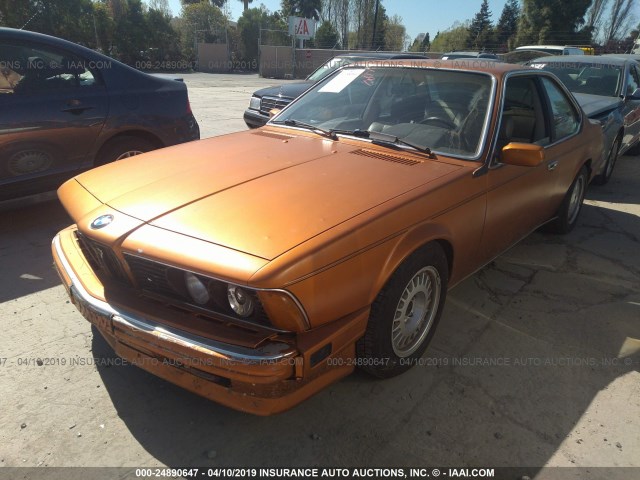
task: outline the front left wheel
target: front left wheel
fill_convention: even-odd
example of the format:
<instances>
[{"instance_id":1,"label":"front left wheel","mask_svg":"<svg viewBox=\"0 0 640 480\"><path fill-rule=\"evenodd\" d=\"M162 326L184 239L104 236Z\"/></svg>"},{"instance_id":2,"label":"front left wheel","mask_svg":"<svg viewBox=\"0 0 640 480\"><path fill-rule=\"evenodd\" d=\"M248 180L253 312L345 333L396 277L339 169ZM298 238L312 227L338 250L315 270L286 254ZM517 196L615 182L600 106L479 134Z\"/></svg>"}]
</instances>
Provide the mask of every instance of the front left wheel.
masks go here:
<instances>
[{"instance_id":1,"label":"front left wheel","mask_svg":"<svg viewBox=\"0 0 640 480\"><path fill-rule=\"evenodd\" d=\"M409 257L394 273L374 301L364 337L359 340L356 346L359 364L362 369L375 376L385 378L396 376L411 368L424 353L433 336L445 302L448 280L448 262L443 250L436 242L427 245Z\"/></svg>"}]
</instances>

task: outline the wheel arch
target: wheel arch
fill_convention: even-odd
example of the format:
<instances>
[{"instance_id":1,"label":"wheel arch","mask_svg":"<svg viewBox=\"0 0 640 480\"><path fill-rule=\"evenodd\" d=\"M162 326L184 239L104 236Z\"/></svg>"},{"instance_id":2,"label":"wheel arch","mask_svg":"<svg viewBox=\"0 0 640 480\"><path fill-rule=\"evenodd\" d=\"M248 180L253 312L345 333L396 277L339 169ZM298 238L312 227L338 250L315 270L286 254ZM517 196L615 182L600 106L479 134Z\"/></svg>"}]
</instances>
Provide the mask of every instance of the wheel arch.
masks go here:
<instances>
[{"instance_id":1,"label":"wheel arch","mask_svg":"<svg viewBox=\"0 0 640 480\"><path fill-rule=\"evenodd\" d=\"M433 224L426 224L418 227L407 232L399 238L389 255L386 262L380 270L380 273L373 286L370 301L372 302L387 283L391 277L403 263L412 256L424 249L429 245L434 243L439 245L445 253L447 259L448 275L450 279L454 266L454 256L455 252L453 239L451 234L447 228L441 225Z\"/></svg>"},{"instance_id":2,"label":"wheel arch","mask_svg":"<svg viewBox=\"0 0 640 480\"><path fill-rule=\"evenodd\" d=\"M157 149L166 146L158 136L148 131L140 129L132 129L120 131L110 136L103 141L96 153L94 157L94 164L96 164L104 153L115 140L125 137L130 137L139 138L149 142Z\"/></svg>"}]
</instances>

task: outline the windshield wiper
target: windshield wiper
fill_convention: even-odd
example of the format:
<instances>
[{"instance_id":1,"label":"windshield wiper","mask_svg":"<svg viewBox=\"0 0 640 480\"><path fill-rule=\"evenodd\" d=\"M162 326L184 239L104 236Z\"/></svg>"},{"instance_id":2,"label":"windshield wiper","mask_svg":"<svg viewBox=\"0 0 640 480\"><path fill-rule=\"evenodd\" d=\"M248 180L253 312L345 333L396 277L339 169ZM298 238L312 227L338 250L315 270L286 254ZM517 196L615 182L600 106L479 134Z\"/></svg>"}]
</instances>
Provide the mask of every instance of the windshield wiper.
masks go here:
<instances>
[{"instance_id":1,"label":"windshield wiper","mask_svg":"<svg viewBox=\"0 0 640 480\"><path fill-rule=\"evenodd\" d=\"M326 130L322 128L307 123L292 119L282 120L276 120L271 123L278 124L283 124L289 126L301 128L306 129L313 132L330 139L334 140L338 139L337 135L331 130Z\"/></svg>"},{"instance_id":2,"label":"windshield wiper","mask_svg":"<svg viewBox=\"0 0 640 480\"><path fill-rule=\"evenodd\" d=\"M410 147L420 152L428 155L432 155L432 151L429 147L406 140L397 136L385 133L358 129L352 130L332 129L328 130L303 122L292 119L282 120L283 121L276 120L271 123L280 124L306 129L333 140L338 140L338 134L370 139L373 144L396 147L402 145Z\"/></svg>"},{"instance_id":3,"label":"windshield wiper","mask_svg":"<svg viewBox=\"0 0 640 480\"><path fill-rule=\"evenodd\" d=\"M372 143L385 146L395 146L402 145L407 146L419 151L428 155L432 155L432 151L429 147L412 142L400 137L386 133L370 131L368 137L372 142Z\"/></svg>"},{"instance_id":4,"label":"windshield wiper","mask_svg":"<svg viewBox=\"0 0 640 480\"><path fill-rule=\"evenodd\" d=\"M369 138L370 134L370 132L366 130L362 130L358 129L353 130L331 129L330 132L334 134L339 134L352 136L362 138Z\"/></svg>"}]
</instances>

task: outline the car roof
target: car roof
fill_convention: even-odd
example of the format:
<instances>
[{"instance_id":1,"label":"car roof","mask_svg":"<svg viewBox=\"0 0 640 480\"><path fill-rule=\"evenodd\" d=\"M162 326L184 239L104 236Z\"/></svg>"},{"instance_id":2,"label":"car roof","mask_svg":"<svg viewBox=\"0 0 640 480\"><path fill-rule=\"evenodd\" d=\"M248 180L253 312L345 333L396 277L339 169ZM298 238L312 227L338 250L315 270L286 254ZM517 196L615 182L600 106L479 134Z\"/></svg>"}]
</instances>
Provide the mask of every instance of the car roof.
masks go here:
<instances>
[{"instance_id":1,"label":"car roof","mask_svg":"<svg viewBox=\"0 0 640 480\"><path fill-rule=\"evenodd\" d=\"M534 72L539 71L535 69L525 66L500 62L493 59L475 58L465 58L448 60L419 58L421 59L403 60L401 59L391 65L385 63L380 66L394 68L410 67L419 68L433 68L447 70L471 71L487 73L500 77L509 72L518 71Z\"/></svg>"},{"instance_id":2,"label":"car roof","mask_svg":"<svg viewBox=\"0 0 640 480\"><path fill-rule=\"evenodd\" d=\"M605 65L623 66L631 60L612 56L602 56L580 55L565 55L557 56L550 56L532 60L531 63L539 61L545 63L553 62L576 63L583 63Z\"/></svg>"},{"instance_id":3,"label":"car roof","mask_svg":"<svg viewBox=\"0 0 640 480\"><path fill-rule=\"evenodd\" d=\"M520 50L531 49L535 50L544 49L563 49L568 48L579 49L579 47L562 45L524 45L526 46L521 46L516 48L516 50Z\"/></svg>"},{"instance_id":4,"label":"car roof","mask_svg":"<svg viewBox=\"0 0 640 480\"><path fill-rule=\"evenodd\" d=\"M611 54L606 54L603 56L610 57L615 57L623 59L629 59L637 61L640 61L640 54L635 54L627 53L623 54L609 53Z\"/></svg>"},{"instance_id":5,"label":"car roof","mask_svg":"<svg viewBox=\"0 0 640 480\"><path fill-rule=\"evenodd\" d=\"M400 59L404 58L411 59L417 59L426 58L424 55L418 54L390 52L351 52L337 55L333 58L363 58L396 59Z\"/></svg>"},{"instance_id":6,"label":"car roof","mask_svg":"<svg viewBox=\"0 0 640 480\"><path fill-rule=\"evenodd\" d=\"M453 51L442 54L444 55L461 54L468 55L472 55L476 56L482 54L489 54L489 52L469 51Z\"/></svg>"}]
</instances>

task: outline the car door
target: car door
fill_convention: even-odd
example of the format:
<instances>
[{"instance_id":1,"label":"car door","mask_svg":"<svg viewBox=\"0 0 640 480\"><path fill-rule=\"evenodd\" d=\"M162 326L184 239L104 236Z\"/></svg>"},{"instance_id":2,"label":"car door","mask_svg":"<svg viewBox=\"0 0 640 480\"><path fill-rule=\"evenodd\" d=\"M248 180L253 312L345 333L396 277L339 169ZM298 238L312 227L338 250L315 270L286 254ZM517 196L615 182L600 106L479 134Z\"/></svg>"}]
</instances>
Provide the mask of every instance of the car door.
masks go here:
<instances>
[{"instance_id":1,"label":"car door","mask_svg":"<svg viewBox=\"0 0 640 480\"><path fill-rule=\"evenodd\" d=\"M487 213L480 252L486 262L505 250L551 218L558 209L564 194L562 190L570 171L574 167L575 145L571 140L580 127L580 116L561 88L553 80L551 85L546 85L546 80L551 81L550 77L539 75L523 74L509 76L506 81L496 152L488 173ZM545 146L545 161L534 167L507 165L500 162L501 148L511 142L530 143ZM551 89L552 97L547 93L547 86Z\"/></svg>"},{"instance_id":2,"label":"car door","mask_svg":"<svg viewBox=\"0 0 640 480\"><path fill-rule=\"evenodd\" d=\"M637 66L629 63L625 83L623 87L624 103L623 111L625 130L622 147L624 149L633 146L640 138L640 99L631 98L633 94L640 86L640 71Z\"/></svg>"},{"instance_id":3,"label":"car door","mask_svg":"<svg viewBox=\"0 0 640 480\"><path fill-rule=\"evenodd\" d=\"M0 73L0 200L37 193L56 188L64 180L79 170L92 164L91 156L96 139L104 124L108 109L107 93L98 72L90 66L88 62L70 52L40 44L20 44L0 40L0 55L2 66Z\"/></svg>"}]
</instances>

